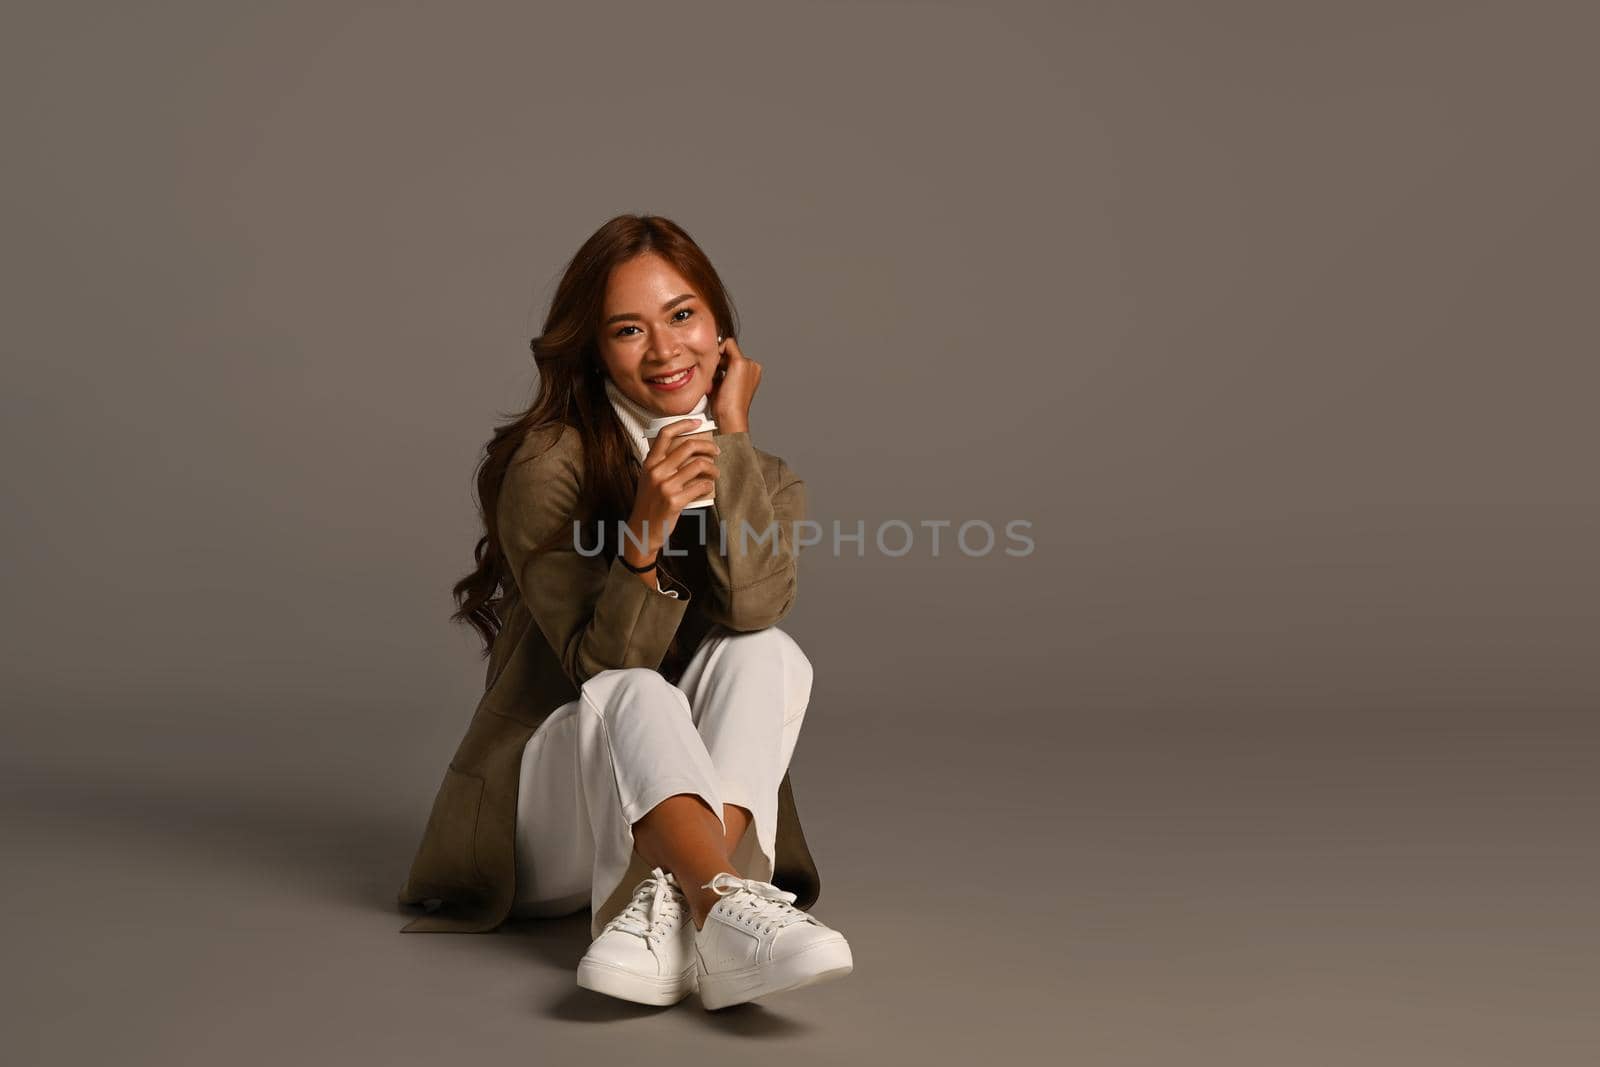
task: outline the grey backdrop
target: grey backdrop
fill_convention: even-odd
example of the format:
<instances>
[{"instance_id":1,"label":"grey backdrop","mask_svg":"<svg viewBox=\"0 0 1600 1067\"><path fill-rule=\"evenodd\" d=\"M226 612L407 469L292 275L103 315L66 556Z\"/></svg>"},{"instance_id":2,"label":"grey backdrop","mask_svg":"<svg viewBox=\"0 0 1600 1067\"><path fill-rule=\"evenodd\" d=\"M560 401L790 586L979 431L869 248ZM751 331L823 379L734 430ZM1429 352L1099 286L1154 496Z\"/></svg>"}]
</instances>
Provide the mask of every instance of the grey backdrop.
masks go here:
<instances>
[{"instance_id":1,"label":"grey backdrop","mask_svg":"<svg viewBox=\"0 0 1600 1067\"><path fill-rule=\"evenodd\" d=\"M1600 612L1595 489L1596 19L1577 4L622 3L618 5L9 5L0 53L6 135L4 465L5 1030L27 1063L421 1063L456 1058L658 1055L679 1063L912 1058L950 1064L997 1052L1089 1063L1579 1063L1593 1047ZM858 968L848 979L728 1013L634 1010L573 987L587 919L512 925L489 937L402 937L394 900L443 768L482 687L474 636L445 619L476 534L468 477L494 420L526 404L534 381L527 349L565 259L607 217L628 210L672 216L707 248L743 312L745 352L765 365L751 433L805 476L819 521L1029 520L1033 554L889 556L806 550L801 598L785 626L811 654L818 680L792 773L825 886L816 914L851 937Z\"/></svg>"}]
</instances>

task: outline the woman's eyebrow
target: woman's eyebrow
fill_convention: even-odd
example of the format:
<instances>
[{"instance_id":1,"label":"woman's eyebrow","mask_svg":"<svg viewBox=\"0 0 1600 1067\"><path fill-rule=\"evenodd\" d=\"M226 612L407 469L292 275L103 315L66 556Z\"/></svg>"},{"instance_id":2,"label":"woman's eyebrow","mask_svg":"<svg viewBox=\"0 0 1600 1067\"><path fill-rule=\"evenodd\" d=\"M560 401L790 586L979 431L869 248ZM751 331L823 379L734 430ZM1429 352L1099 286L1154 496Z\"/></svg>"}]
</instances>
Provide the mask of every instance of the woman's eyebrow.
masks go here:
<instances>
[{"instance_id":1,"label":"woman's eyebrow","mask_svg":"<svg viewBox=\"0 0 1600 1067\"><path fill-rule=\"evenodd\" d=\"M643 318L637 313L619 313L606 319L602 326L608 326L622 321ZM663 304L661 310L666 311L686 300L692 299L695 294L685 293L674 298Z\"/></svg>"}]
</instances>

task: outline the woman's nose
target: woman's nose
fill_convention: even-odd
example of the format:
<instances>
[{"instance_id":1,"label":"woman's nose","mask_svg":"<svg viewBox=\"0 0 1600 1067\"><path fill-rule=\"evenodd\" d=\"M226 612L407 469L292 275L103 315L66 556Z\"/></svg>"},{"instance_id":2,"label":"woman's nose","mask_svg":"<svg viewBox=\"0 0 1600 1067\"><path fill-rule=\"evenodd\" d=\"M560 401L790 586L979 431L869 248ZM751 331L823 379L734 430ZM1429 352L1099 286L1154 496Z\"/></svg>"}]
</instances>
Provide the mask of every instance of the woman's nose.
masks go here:
<instances>
[{"instance_id":1,"label":"woman's nose","mask_svg":"<svg viewBox=\"0 0 1600 1067\"><path fill-rule=\"evenodd\" d=\"M664 329L658 328L653 331L651 337L651 352L664 363L674 357L681 351L681 345L675 337Z\"/></svg>"}]
</instances>

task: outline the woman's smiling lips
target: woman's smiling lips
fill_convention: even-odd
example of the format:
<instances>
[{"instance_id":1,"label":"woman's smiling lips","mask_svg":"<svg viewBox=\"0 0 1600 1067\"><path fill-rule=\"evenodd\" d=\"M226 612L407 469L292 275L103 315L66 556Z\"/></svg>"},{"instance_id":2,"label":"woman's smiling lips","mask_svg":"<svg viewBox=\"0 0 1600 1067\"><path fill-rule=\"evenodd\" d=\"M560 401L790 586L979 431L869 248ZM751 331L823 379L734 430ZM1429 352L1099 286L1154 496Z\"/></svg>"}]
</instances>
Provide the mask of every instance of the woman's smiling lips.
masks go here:
<instances>
[{"instance_id":1,"label":"woman's smiling lips","mask_svg":"<svg viewBox=\"0 0 1600 1067\"><path fill-rule=\"evenodd\" d=\"M654 389L662 391L674 391L683 387L692 380L695 368L692 364L678 372L676 377L671 377L668 381L664 382L657 379L645 379L647 385Z\"/></svg>"}]
</instances>

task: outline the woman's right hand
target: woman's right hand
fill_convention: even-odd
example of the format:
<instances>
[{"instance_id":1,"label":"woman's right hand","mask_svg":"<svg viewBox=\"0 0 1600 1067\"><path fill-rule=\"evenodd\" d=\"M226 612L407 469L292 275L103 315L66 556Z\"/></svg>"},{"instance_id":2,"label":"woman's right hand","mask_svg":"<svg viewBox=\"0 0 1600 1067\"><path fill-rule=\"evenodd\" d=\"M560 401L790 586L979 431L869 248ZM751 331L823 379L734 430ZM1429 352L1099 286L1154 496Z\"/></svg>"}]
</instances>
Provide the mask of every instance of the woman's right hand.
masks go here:
<instances>
[{"instance_id":1,"label":"woman's right hand","mask_svg":"<svg viewBox=\"0 0 1600 1067\"><path fill-rule=\"evenodd\" d=\"M721 452L709 433L694 433L705 421L700 417L679 420L664 427L654 439L644 460L632 513L627 523L633 532L632 538L624 537L620 546L623 559L637 567L649 563L663 546L686 504L713 494L717 471L715 457ZM646 546L641 550L635 547L634 540L642 540Z\"/></svg>"}]
</instances>

